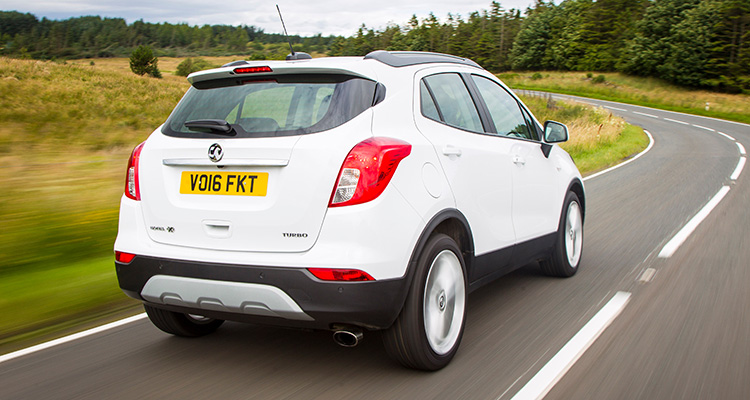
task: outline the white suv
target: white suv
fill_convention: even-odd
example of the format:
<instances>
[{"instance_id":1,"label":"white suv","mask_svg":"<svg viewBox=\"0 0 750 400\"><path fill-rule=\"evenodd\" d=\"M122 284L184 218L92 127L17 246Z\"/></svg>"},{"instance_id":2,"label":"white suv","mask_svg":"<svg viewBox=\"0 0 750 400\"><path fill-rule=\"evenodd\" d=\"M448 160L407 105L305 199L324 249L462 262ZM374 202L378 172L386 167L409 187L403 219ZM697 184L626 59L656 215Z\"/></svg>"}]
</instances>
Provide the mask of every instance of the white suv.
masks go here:
<instances>
[{"instance_id":1,"label":"white suv","mask_svg":"<svg viewBox=\"0 0 750 400\"><path fill-rule=\"evenodd\" d=\"M554 143L566 141L569 130L559 122L547 121L543 128L525 106L502 82L470 60L442 54L376 51L364 57L334 58L239 62L189 75L191 87L165 123L134 150L129 163L115 246L118 282L126 294L143 302L150 319L159 329L179 336L199 336L213 332L225 320L330 330L340 345L355 346L366 330L382 330L387 353L408 367L434 371L446 365L457 351L464 328L468 292L522 265L538 261L547 274L566 277L575 274L581 258L585 201L582 179L570 156Z\"/></svg>"}]
</instances>

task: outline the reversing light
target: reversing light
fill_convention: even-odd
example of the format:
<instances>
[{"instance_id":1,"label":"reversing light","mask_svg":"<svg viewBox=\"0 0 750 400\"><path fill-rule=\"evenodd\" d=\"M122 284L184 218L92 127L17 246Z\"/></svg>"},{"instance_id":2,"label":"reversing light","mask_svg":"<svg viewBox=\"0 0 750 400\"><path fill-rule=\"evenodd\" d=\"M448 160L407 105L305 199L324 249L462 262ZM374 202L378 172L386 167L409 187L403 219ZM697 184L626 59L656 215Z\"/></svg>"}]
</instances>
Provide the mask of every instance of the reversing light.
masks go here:
<instances>
[{"instance_id":1,"label":"reversing light","mask_svg":"<svg viewBox=\"0 0 750 400\"><path fill-rule=\"evenodd\" d=\"M356 145L349 153L345 159L340 171L328 207L338 207L366 203L378 197L385 189L393 176L400 162L411 153L411 144L397 139L381 137L375 137L363 141Z\"/></svg>"},{"instance_id":2,"label":"reversing light","mask_svg":"<svg viewBox=\"0 0 750 400\"><path fill-rule=\"evenodd\" d=\"M139 164L140 154L145 142L143 142L136 146L132 152L128 163L127 170L125 192L125 196L133 200L140 201L139 176Z\"/></svg>"},{"instance_id":3,"label":"reversing light","mask_svg":"<svg viewBox=\"0 0 750 400\"><path fill-rule=\"evenodd\" d=\"M328 281L346 281L350 282L359 281L374 281L375 279L365 272L360 270L352 269L341 269L319 268L308 268L309 271L316 277L321 280Z\"/></svg>"},{"instance_id":4,"label":"reversing light","mask_svg":"<svg viewBox=\"0 0 750 400\"><path fill-rule=\"evenodd\" d=\"M123 252L115 251L115 257L117 262L127 264L131 262L134 258L136 254L127 253Z\"/></svg>"},{"instance_id":5,"label":"reversing light","mask_svg":"<svg viewBox=\"0 0 750 400\"><path fill-rule=\"evenodd\" d=\"M233 72L236 74L260 73L262 73L273 72L271 68L267 66L260 66L258 67L239 67L234 69Z\"/></svg>"}]
</instances>

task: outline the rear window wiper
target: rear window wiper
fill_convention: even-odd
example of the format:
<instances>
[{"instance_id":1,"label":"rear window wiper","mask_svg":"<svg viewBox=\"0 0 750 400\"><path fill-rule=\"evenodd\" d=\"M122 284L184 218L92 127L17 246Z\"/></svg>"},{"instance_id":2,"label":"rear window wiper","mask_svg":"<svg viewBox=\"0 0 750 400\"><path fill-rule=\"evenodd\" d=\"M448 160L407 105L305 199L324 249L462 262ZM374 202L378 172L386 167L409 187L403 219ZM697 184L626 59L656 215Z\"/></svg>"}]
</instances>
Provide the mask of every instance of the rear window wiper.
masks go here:
<instances>
[{"instance_id":1,"label":"rear window wiper","mask_svg":"<svg viewBox=\"0 0 750 400\"><path fill-rule=\"evenodd\" d=\"M197 131L207 133L226 136L235 136L237 133L231 125L226 120L220 119L202 119L200 120L194 120L185 122L184 126L193 131Z\"/></svg>"}]
</instances>

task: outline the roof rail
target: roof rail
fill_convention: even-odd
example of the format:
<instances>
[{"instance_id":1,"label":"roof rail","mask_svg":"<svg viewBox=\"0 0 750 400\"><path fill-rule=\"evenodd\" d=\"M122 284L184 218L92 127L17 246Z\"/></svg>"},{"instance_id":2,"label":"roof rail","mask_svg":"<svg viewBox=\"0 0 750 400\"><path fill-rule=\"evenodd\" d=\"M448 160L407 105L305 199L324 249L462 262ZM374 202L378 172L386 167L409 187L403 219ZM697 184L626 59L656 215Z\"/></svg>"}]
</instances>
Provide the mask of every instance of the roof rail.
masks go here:
<instances>
[{"instance_id":1,"label":"roof rail","mask_svg":"<svg viewBox=\"0 0 750 400\"><path fill-rule=\"evenodd\" d=\"M482 69L477 63L470 59L439 53L411 51L391 51L377 50L366 55L363 59L373 59L390 66L395 67L400 67L431 63L450 63L467 65Z\"/></svg>"}]
</instances>

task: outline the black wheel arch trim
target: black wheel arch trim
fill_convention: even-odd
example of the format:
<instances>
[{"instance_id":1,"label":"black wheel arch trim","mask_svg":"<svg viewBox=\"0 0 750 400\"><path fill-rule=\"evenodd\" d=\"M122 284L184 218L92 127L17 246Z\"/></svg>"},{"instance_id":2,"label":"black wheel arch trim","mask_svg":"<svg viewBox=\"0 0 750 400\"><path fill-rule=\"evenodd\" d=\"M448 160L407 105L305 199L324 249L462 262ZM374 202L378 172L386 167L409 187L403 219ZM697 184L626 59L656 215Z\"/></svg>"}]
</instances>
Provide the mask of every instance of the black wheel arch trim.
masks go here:
<instances>
[{"instance_id":1,"label":"black wheel arch trim","mask_svg":"<svg viewBox=\"0 0 750 400\"><path fill-rule=\"evenodd\" d=\"M437 232L442 232L454 238L461 249L467 271L467 275L470 279L474 257L474 242L472 232L467 219L458 209L445 209L433 216L431 220L427 223L420 236L412 252L407 269L406 274L407 288L411 285L413 280L417 262L427 243L431 236ZM452 220L457 222L462 231L461 237L456 238L448 232L438 229L445 223ZM405 295L403 300L405 301Z\"/></svg>"},{"instance_id":2,"label":"black wheel arch trim","mask_svg":"<svg viewBox=\"0 0 750 400\"><path fill-rule=\"evenodd\" d=\"M585 221L586 207L585 191L583 183L579 178L574 178L568 186L567 191L564 193L572 192L576 194L581 204L580 203L581 208L582 220ZM564 204L561 206L564 207ZM561 212L562 214L562 207Z\"/></svg>"}]
</instances>

